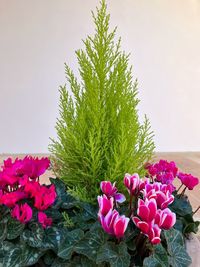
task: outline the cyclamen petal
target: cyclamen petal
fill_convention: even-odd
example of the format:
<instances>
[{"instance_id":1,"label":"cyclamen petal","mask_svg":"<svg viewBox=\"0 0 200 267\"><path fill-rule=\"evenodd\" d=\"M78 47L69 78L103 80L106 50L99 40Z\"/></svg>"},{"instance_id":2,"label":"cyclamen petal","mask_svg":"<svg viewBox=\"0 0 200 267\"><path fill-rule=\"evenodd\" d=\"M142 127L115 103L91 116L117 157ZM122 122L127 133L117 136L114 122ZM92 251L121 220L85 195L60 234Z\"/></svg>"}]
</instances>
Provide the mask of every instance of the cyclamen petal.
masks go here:
<instances>
[{"instance_id":1,"label":"cyclamen petal","mask_svg":"<svg viewBox=\"0 0 200 267\"><path fill-rule=\"evenodd\" d=\"M40 224L41 224L43 228L47 228L47 227L52 225L52 218L47 217L47 215L43 212L38 212L38 220Z\"/></svg>"},{"instance_id":2,"label":"cyclamen petal","mask_svg":"<svg viewBox=\"0 0 200 267\"><path fill-rule=\"evenodd\" d=\"M100 212L103 216L107 216L105 215L111 210L109 209L113 209L113 200L115 199L111 198L110 199L105 195L101 196L98 196L97 200L98 198L99 208L99 214Z\"/></svg>"},{"instance_id":3,"label":"cyclamen petal","mask_svg":"<svg viewBox=\"0 0 200 267\"><path fill-rule=\"evenodd\" d=\"M122 216L118 216L115 220L114 224L113 225L114 233L117 238L119 238L123 237L127 227L130 219L125 217L124 215Z\"/></svg>"},{"instance_id":4,"label":"cyclamen petal","mask_svg":"<svg viewBox=\"0 0 200 267\"><path fill-rule=\"evenodd\" d=\"M195 186L197 186L199 184L199 180L198 178L193 176L194 175L184 173L180 173L179 172L178 177L181 181L189 190L193 190Z\"/></svg>"},{"instance_id":5,"label":"cyclamen petal","mask_svg":"<svg viewBox=\"0 0 200 267\"><path fill-rule=\"evenodd\" d=\"M123 203L126 199L126 198L123 194L119 193L116 193L114 196L115 201L119 203Z\"/></svg>"},{"instance_id":6,"label":"cyclamen petal","mask_svg":"<svg viewBox=\"0 0 200 267\"><path fill-rule=\"evenodd\" d=\"M24 223L24 224L30 221L32 217L32 210L30 206L26 203L25 204L19 205L17 204L14 208L11 213L12 217L16 219L22 223Z\"/></svg>"}]
</instances>

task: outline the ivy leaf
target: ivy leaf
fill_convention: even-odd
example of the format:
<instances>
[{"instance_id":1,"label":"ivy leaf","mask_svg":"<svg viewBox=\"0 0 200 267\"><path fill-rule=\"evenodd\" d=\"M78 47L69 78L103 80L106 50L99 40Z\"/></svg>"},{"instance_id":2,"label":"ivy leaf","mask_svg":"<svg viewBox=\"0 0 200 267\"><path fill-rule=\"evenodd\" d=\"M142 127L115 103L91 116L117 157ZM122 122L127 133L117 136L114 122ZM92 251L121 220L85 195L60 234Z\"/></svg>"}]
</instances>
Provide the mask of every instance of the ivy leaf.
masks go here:
<instances>
[{"instance_id":1,"label":"ivy leaf","mask_svg":"<svg viewBox=\"0 0 200 267\"><path fill-rule=\"evenodd\" d=\"M127 247L125 243L123 242L122 242L118 245L115 244L110 242L108 242L103 245L103 247L102 245L98 253L97 258L97 263L107 262L109 263L111 267L129 267L130 265L130 256L128 252L127 251Z\"/></svg>"},{"instance_id":2,"label":"ivy leaf","mask_svg":"<svg viewBox=\"0 0 200 267\"><path fill-rule=\"evenodd\" d=\"M67 233L65 238L58 248L58 256L63 259L70 259L72 254L73 253L78 242L83 238L84 234L83 230L77 229Z\"/></svg>"},{"instance_id":3,"label":"ivy leaf","mask_svg":"<svg viewBox=\"0 0 200 267\"><path fill-rule=\"evenodd\" d=\"M14 219L10 217L8 220L7 225L7 239L10 240L17 238L23 231L23 230L25 226L25 225Z\"/></svg>"},{"instance_id":4,"label":"ivy leaf","mask_svg":"<svg viewBox=\"0 0 200 267\"><path fill-rule=\"evenodd\" d=\"M83 238L76 246L75 251L80 254L82 254L86 256L90 259L94 261L96 261L97 255L100 248L105 242L107 238L107 234L100 228L95 228L95 227L88 232L87 232Z\"/></svg>"}]
</instances>

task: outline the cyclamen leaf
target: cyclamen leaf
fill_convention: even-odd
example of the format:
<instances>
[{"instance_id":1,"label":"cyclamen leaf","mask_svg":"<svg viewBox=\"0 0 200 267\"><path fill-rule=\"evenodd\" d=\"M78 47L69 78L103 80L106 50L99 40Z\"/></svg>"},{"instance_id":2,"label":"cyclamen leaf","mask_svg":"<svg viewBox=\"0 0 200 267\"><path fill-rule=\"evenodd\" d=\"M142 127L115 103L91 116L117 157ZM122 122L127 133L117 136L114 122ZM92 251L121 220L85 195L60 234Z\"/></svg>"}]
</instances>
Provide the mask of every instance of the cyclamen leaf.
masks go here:
<instances>
[{"instance_id":1,"label":"cyclamen leaf","mask_svg":"<svg viewBox=\"0 0 200 267\"><path fill-rule=\"evenodd\" d=\"M179 231L172 228L173 229L167 230L169 231L164 231L164 234L167 242L168 252L170 256L169 259L170 265L172 265L174 267L187 267L190 265L191 261L191 259L186 250L182 234Z\"/></svg>"},{"instance_id":2,"label":"cyclamen leaf","mask_svg":"<svg viewBox=\"0 0 200 267\"><path fill-rule=\"evenodd\" d=\"M26 230L22 233L21 237L23 241L25 241L29 246L37 248L41 248L43 245L44 230L42 228L38 227L36 227L36 228L31 231L32 230Z\"/></svg>"},{"instance_id":3,"label":"cyclamen leaf","mask_svg":"<svg viewBox=\"0 0 200 267\"><path fill-rule=\"evenodd\" d=\"M22 248L23 265L24 266L32 266L32 265L37 263L40 258L44 253L45 252L39 249L30 247L25 244Z\"/></svg>"},{"instance_id":4,"label":"cyclamen leaf","mask_svg":"<svg viewBox=\"0 0 200 267\"><path fill-rule=\"evenodd\" d=\"M7 232L7 220L1 220L0 223L0 242L5 240Z\"/></svg>"},{"instance_id":5,"label":"cyclamen leaf","mask_svg":"<svg viewBox=\"0 0 200 267\"><path fill-rule=\"evenodd\" d=\"M184 215L190 214L192 213L192 209L191 205L187 199L182 197L180 198L175 197L174 201L169 207L172 211L181 216L186 216Z\"/></svg>"},{"instance_id":6,"label":"cyclamen leaf","mask_svg":"<svg viewBox=\"0 0 200 267\"><path fill-rule=\"evenodd\" d=\"M163 267L167 267L169 266L168 257L167 251L165 249L161 244L157 244L159 245L154 246L154 255L157 260L159 260L159 261Z\"/></svg>"},{"instance_id":7,"label":"cyclamen leaf","mask_svg":"<svg viewBox=\"0 0 200 267\"><path fill-rule=\"evenodd\" d=\"M96 261L97 255L101 247L105 242L107 238L107 234L100 228L95 228L93 229L92 229L88 232L85 235L81 241L76 245L75 250L77 253L82 254L86 256L90 259L94 261Z\"/></svg>"},{"instance_id":8,"label":"cyclamen leaf","mask_svg":"<svg viewBox=\"0 0 200 267\"><path fill-rule=\"evenodd\" d=\"M63 229L59 229L55 227L52 227L45 230L45 234L43 240L43 247L47 249L51 249L55 252L57 252L58 248L60 244L63 240L65 236L64 234L68 231Z\"/></svg>"},{"instance_id":9,"label":"cyclamen leaf","mask_svg":"<svg viewBox=\"0 0 200 267\"><path fill-rule=\"evenodd\" d=\"M177 230L173 228L172 228L169 230L164 231L164 233L168 246L169 246L173 243L180 244L178 245L184 246L184 242L182 234Z\"/></svg>"},{"instance_id":10,"label":"cyclamen leaf","mask_svg":"<svg viewBox=\"0 0 200 267\"><path fill-rule=\"evenodd\" d=\"M22 251L20 247L18 247L12 243L6 241L2 243L2 247L5 255L3 259L3 267L21 267L22 265Z\"/></svg>"},{"instance_id":11,"label":"cyclamen leaf","mask_svg":"<svg viewBox=\"0 0 200 267\"><path fill-rule=\"evenodd\" d=\"M127 247L125 243L121 243L118 245L115 244L110 242L106 242L103 246L102 245L98 253L97 258L97 263L107 262L109 263L111 267L129 267L130 265L130 256L128 252L127 251Z\"/></svg>"},{"instance_id":12,"label":"cyclamen leaf","mask_svg":"<svg viewBox=\"0 0 200 267\"><path fill-rule=\"evenodd\" d=\"M70 259L72 254L73 253L78 242L83 238L84 234L83 230L77 229L66 234L66 237L60 245L58 249L58 256L63 259Z\"/></svg>"},{"instance_id":13,"label":"cyclamen leaf","mask_svg":"<svg viewBox=\"0 0 200 267\"><path fill-rule=\"evenodd\" d=\"M192 261L185 248L181 246L176 244L177 243L173 243L170 245L169 252L169 253L171 256L169 260L170 261L170 265L174 267L188 267L191 263Z\"/></svg>"},{"instance_id":14,"label":"cyclamen leaf","mask_svg":"<svg viewBox=\"0 0 200 267\"><path fill-rule=\"evenodd\" d=\"M23 230L25 226L25 225L16 220L12 219L14 218L9 218L8 222L7 223L7 239L10 240L17 238L23 231Z\"/></svg>"},{"instance_id":15,"label":"cyclamen leaf","mask_svg":"<svg viewBox=\"0 0 200 267\"><path fill-rule=\"evenodd\" d=\"M149 257L145 258L143 263L143 267L162 267L166 265L164 265L153 255L152 255Z\"/></svg>"}]
</instances>

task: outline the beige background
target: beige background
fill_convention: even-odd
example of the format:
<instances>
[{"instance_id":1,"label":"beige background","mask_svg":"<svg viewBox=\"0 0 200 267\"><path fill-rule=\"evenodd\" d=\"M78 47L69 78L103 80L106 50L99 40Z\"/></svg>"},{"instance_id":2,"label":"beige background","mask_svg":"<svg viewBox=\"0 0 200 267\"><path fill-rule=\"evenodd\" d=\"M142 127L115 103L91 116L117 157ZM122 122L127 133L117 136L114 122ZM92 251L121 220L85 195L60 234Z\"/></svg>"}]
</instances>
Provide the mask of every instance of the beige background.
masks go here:
<instances>
[{"instance_id":1,"label":"beige background","mask_svg":"<svg viewBox=\"0 0 200 267\"><path fill-rule=\"evenodd\" d=\"M77 68L74 50L81 47L81 39L93 31L90 12L97 5L98 1L93 0L0 0L0 153L22 153L47 152L48 138L55 135L54 125L58 114L58 87L65 82L64 75L64 61L68 62L73 69ZM125 50L132 53L130 60L134 67L134 74L139 80L140 114L147 113L151 121L152 127L156 135L155 139L158 151L200 151L200 125L199 121L200 109L199 101L200 97L200 0L108 0L108 4L112 26L118 25L118 36L122 35L122 43Z\"/></svg>"}]
</instances>

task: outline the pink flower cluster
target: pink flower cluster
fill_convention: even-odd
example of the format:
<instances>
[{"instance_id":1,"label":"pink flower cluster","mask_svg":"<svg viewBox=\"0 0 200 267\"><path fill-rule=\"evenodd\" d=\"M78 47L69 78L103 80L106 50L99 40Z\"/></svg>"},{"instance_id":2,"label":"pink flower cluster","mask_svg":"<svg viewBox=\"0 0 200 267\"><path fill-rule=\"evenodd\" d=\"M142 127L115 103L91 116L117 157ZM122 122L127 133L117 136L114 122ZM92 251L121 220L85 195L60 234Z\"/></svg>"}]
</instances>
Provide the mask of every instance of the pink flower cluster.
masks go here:
<instances>
[{"instance_id":1,"label":"pink flower cluster","mask_svg":"<svg viewBox=\"0 0 200 267\"><path fill-rule=\"evenodd\" d=\"M160 182L163 184L172 184L172 183L176 176L178 171L178 169L176 166L175 162L171 161L172 162L169 162L165 160L161 160L157 163L153 164L147 164L147 166L146 167L149 173L152 177L156 176L156 181Z\"/></svg>"},{"instance_id":2,"label":"pink flower cluster","mask_svg":"<svg viewBox=\"0 0 200 267\"><path fill-rule=\"evenodd\" d=\"M39 180L39 176L43 174L47 170L50 165L50 162L48 158L43 158L39 159L28 156L23 159L17 159L13 162L11 158L5 160L0 172L0 204L6 206L11 209L11 213L12 217L18 220L22 223L27 223L32 219L33 215L33 209L25 202L32 202L34 207L38 210L38 220L41 225L45 228L52 224L52 219L47 217L44 211L50 207L54 203L56 196L55 186L53 185L50 186L40 185Z\"/></svg>"},{"instance_id":3,"label":"pink flower cluster","mask_svg":"<svg viewBox=\"0 0 200 267\"><path fill-rule=\"evenodd\" d=\"M174 201L174 197L172 194L172 189L170 185L162 184L158 182L150 183L150 180L147 178L143 180L139 178L137 174L132 175L126 174L124 178L124 183L130 195L135 197L142 196L143 199L139 198L137 204L137 216L133 216L132 219L135 224L141 231L141 232L147 236L152 244L157 244L161 242L160 235L162 229L168 230L175 224L176 220L176 215L166 207Z\"/></svg>"},{"instance_id":4,"label":"pink flower cluster","mask_svg":"<svg viewBox=\"0 0 200 267\"><path fill-rule=\"evenodd\" d=\"M196 177L190 174L183 173L178 171L178 169L174 161L169 162L165 160L161 160L157 163L153 164L146 164L146 168L148 171L151 177L158 182L169 185L171 187L171 191L173 191L176 189L172 184L175 178L179 178L182 184L183 185L190 190L193 190L195 186L199 184L199 179Z\"/></svg>"},{"instance_id":5,"label":"pink flower cluster","mask_svg":"<svg viewBox=\"0 0 200 267\"><path fill-rule=\"evenodd\" d=\"M117 193L117 189L115 186L115 182L113 185L111 182L107 181L103 181L100 186L103 193L104 193L103 196L98 196L99 209L98 216L100 222L104 231L111 235L112 235L119 239L123 237L127 227L130 219L124 216L124 215L120 216L118 212L114 207L117 203L117 202L121 203L125 201L125 197L123 194Z\"/></svg>"}]
</instances>

